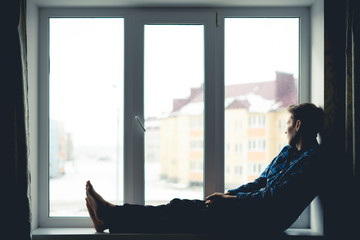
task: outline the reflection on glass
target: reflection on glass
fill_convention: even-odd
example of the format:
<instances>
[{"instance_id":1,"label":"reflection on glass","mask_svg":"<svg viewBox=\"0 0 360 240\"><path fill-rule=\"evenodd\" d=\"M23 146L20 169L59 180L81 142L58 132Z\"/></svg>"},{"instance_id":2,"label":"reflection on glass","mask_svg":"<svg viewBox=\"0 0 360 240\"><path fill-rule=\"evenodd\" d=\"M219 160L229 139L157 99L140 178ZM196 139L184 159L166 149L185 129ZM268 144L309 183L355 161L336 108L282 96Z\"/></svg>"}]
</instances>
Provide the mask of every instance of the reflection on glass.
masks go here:
<instances>
[{"instance_id":1,"label":"reflection on glass","mask_svg":"<svg viewBox=\"0 0 360 240\"><path fill-rule=\"evenodd\" d=\"M285 134L286 122L288 115L286 109L287 105L298 103L299 41L299 20L295 18L225 18L225 25L225 190L233 189L258 177L270 162L287 143Z\"/></svg>"},{"instance_id":2,"label":"reflection on glass","mask_svg":"<svg viewBox=\"0 0 360 240\"><path fill-rule=\"evenodd\" d=\"M145 108L145 123L146 127L145 140L145 203L154 205L163 204L175 197L193 199L203 199L203 140L204 133L203 118L204 106L203 97L204 67L204 29L202 25L145 25L145 72L144 76Z\"/></svg>"},{"instance_id":3,"label":"reflection on glass","mask_svg":"<svg viewBox=\"0 0 360 240\"><path fill-rule=\"evenodd\" d=\"M49 216L88 216L84 201L86 180L91 180L102 192L105 198L120 204L123 202L123 179L122 175L123 161L123 50L124 36L123 32L124 22L122 18L50 18L50 53L49 100L50 104L49 135Z\"/></svg>"}]
</instances>

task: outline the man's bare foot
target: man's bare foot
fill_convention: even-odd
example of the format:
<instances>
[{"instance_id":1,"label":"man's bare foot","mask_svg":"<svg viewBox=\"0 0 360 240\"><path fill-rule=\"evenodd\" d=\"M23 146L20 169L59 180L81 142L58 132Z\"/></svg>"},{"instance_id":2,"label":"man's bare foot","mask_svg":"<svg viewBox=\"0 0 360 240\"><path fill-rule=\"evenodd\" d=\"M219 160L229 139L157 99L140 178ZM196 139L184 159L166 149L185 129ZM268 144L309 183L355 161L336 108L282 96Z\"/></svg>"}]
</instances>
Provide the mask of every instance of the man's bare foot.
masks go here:
<instances>
[{"instance_id":1,"label":"man's bare foot","mask_svg":"<svg viewBox=\"0 0 360 240\"><path fill-rule=\"evenodd\" d=\"M111 208L115 207L115 205L108 202L103 199L94 189L90 181L86 181L86 187L87 203L91 208L91 213L93 214L94 218L97 222L98 223L104 223L104 218L103 220L104 212L108 209L106 208Z\"/></svg>"},{"instance_id":2,"label":"man's bare foot","mask_svg":"<svg viewBox=\"0 0 360 240\"><path fill-rule=\"evenodd\" d=\"M97 232L102 232L106 229L107 229L104 222L100 220L98 220L95 216L95 214L90 202L88 198L85 198L86 202L86 206L89 213L90 217Z\"/></svg>"},{"instance_id":3,"label":"man's bare foot","mask_svg":"<svg viewBox=\"0 0 360 240\"><path fill-rule=\"evenodd\" d=\"M94 189L91 183L89 182L91 181L87 181L86 184L86 193L89 198L89 194L94 198L100 203L105 206L110 207L115 207L115 205L103 199Z\"/></svg>"}]
</instances>

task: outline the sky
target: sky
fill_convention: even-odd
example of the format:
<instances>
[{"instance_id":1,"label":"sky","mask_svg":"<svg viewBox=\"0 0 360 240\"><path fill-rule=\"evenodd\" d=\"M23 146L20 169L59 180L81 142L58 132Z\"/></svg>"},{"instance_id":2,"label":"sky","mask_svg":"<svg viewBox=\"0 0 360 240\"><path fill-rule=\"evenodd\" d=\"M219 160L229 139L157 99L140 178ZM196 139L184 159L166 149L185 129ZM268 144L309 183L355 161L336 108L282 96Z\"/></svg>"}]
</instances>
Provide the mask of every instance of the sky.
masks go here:
<instances>
[{"instance_id":1,"label":"sky","mask_svg":"<svg viewBox=\"0 0 360 240\"><path fill-rule=\"evenodd\" d=\"M117 133L118 126L122 126L124 67L124 30L122 18L96 18L78 19L51 18L50 26L50 118L64 122L66 130L72 133L75 145L110 145L115 143L122 129ZM173 98L186 98L190 93L190 88L199 87L204 81L204 27L200 25L144 25L144 78L145 100L145 117L158 115L162 113L171 111ZM275 71L282 71L292 73L298 77L298 56L299 48L298 19L244 18L226 18L225 23L225 85L261 81L271 81L275 79Z\"/></svg>"},{"instance_id":2,"label":"sky","mask_svg":"<svg viewBox=\"0 0 360 240\"><path fill-rule=\"evenodd\" d=\"M123 84L124 66L123 59L124 51L123 18L69 19L55 18L50 20L50 118L64 122L66 131L71 132L73 136L74 144L85 145L106 145L116 143L117 137L116 131L117 127L117 111L121 112L123 108ZM122 114L119 114L119 125L122 125Z\"/></svg>"}]
</instances>

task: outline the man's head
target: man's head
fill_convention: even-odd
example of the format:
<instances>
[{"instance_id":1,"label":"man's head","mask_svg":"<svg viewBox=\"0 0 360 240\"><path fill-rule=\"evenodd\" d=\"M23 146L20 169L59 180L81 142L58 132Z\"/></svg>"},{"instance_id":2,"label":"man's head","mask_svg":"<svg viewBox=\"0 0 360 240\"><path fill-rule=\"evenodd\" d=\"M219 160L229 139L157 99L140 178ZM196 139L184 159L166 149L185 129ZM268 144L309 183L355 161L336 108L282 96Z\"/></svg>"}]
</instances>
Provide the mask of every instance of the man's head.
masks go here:
<instances>
[{"instance_id":1,"label":"man's head","mask_svg":"<svg viewBox=\"0 0 360 240\"><path fill-rule=\"evenodd\" d=\"M288 138L289 145L294 146L299 142L300 138L308 140L309 139L315 139L318 133L322 133L323 123L323 109L318 107L311 103L303 103L296 105L291 105L287 108L290 114L287 125L287 129L286 133Z\"/></svg>"}]
</instances>

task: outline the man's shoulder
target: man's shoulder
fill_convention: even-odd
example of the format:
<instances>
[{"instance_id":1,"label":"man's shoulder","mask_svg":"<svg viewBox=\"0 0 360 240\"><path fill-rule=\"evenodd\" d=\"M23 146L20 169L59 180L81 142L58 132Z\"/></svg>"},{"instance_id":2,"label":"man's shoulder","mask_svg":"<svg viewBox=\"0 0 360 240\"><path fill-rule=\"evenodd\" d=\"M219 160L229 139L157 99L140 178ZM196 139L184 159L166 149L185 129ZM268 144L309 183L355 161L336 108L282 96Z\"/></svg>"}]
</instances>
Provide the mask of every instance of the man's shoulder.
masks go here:
<instances>
[{"instance_id":1,"label":"man's shoulder","mask_svg":"<svg viewBox=\"0 0 360 240\"><path fill-rule=\"evenodd\" d=\"M321 147L319 146L315 146L313 147L308 149L304 151L302 155L305 156L313 156L321 154Z\"/></svg>"},{"instance_id":2,"label":"man's shoulder","mask_svg":"<svg viewBox=\"0 0 360 240\"><path fill-rule=\"evenodd\" d=\"M289 151L291 151L292 147L290 145L286 145L286 147L285 145L281 151L280 151L279 155L288 155Z\"/></svg>"},{"instance_id":3,"label":"man's shoulder","mask_svg":"<svg viewBox=\"0 0 360 240\"><path fill-rule=\"evenodd\" d=\"M304 157L306 156L310 156L319 154L321 149L320 146L315 146L306 150L301 150L299 151L295 146L285 145L281 151L280 151L279 155L289 155L289 153L300 153L300 156ZM298 154L295 155L299 156Z\"/></svg>"},{"instance_id":4,"label":"man's shoulder","mask_svg":"<svg viewBox=\"0 0 360 240\"><path fill-rule=\"evenodd\" d=\"M302 154L298 155L297 159L295 161L300 162L298 163L304 167L307 166L313 169L317 168L320 162L321 158L321 151L320 147L314 147L302 152Z\"/></svg>"}]
</instances>

